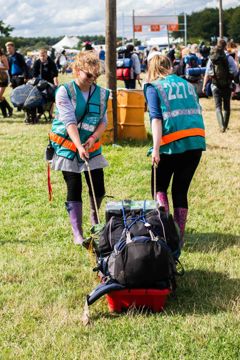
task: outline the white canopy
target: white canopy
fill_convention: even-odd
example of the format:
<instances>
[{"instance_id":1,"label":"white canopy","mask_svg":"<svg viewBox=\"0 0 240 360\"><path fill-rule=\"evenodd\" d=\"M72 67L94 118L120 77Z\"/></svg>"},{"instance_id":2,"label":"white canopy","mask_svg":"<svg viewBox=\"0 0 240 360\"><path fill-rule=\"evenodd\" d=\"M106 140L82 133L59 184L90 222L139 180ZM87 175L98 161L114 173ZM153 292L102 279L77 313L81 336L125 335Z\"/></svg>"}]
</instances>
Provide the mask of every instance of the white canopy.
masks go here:
<instances>
[{"instance_id":1,"label":"white canopy","mask_svg":"<svg viewBox=\"0 0 240 360\"><path fill-rule=\"evenodd\" d=\"M71 49L77 46L79 42L79 38L78 38L74 36L64 36L64 38L59 41L59 42L52 46L54 48L58 51L60 51L64 49L65 48Z\"/></svg>"},{"instance_id":2,"label":"white canopy","mask_svg":"<svg viewBox=\"0 0 240 360\"><path fill-rule=\"evenodd\" d=\"M168 46L168 37L154 37L156 38L152 38L146 41L146 45L149 46Z\"/></svg>"}]
</instances>

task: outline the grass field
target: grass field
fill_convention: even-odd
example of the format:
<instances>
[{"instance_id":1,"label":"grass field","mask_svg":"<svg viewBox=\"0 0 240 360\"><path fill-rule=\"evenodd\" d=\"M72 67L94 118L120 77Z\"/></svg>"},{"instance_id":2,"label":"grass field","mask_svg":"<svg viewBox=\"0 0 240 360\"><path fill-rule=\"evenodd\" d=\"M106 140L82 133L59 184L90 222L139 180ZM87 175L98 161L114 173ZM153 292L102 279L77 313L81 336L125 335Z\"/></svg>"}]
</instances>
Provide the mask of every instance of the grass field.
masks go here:
<instances>
[{"instance_id":1,"label":"grass field","mask_svg":"<svg viewBox=\"0 0 240 360\"><path fill-rule=\"evenodd\" d=\"M86 250L73 246L70 226L64 206L65 198L65 185L60 173L52 172L53 202L48 202L46 165L44 155L50 125L43 122L33 126L23 124L23 113L14 113L13 119L0 119L1 226L0 231L0 359L67 359L94 360L98 359L137 360L164 359L195 360L240 360L240 248L239 244L240 216L239 174L240 166L240 102L232 102L232 112L229 131L224 134L219 133L212 99L201 99L207 134L207 148L191 186L189 197L189 217L186 229L186 242L181 259L186 271L185 276L178 281L177 297L168 299L165 311L160 314L141 313L134 311L121 315L109 314L105 298L91 307L91 324L84 328L81 319L85 297L98 282L92 270L94 262ZM150 198L150 160L145 156L151 141L143 143L130 142L120 143L121 147L104 146L104 152L110 165L105 171L106 193L118 200L123 198L142 199ZM87 190L84 185L84 229L86 234L90 226ZM99 216L104 220L105 199Z\"/></svg>"}]
</instances>

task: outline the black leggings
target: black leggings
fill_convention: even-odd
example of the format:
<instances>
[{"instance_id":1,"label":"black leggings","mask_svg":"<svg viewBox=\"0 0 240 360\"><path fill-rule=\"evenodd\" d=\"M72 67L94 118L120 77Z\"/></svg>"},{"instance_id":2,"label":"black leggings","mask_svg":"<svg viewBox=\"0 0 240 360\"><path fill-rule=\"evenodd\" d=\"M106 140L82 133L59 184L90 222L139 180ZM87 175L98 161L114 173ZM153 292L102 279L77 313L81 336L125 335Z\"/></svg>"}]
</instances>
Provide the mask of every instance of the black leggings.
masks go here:
<instances>
[{"instance_id":1,"label":"black leggings","mask_svg":"<svg viewBox=\"0 0 240 360\"><path fill-rule=\"evenodd\" d=\"M172 186L172 192L173 208L188 208L188 204L187 195L190 184L196 169L199 163L202 154L202 150L192 150L179 154L174 154L170 155L162 154L161 153L160 162L157 169L156 176L156 192L163 192L167 193L168 188L173 175ZM151 188L153 197L154 191L154 182L153 169L152 167Z\"/></svg>"},{"instance_id":2,"label":"black leggings","mask_svg":"<svg viewBox=\"0 0 240 360\"><path fill-rule=\"evenodd\" d=\"M81 173L76 173L72 172L62 171L64 179L66 183L67 187L67 201L75 201L82 202L82 180ZM91 170L91 175L94 189L96 197L97 198L101 197L105 195L104 179L104 175L102 167L101 169L99 169ZM88 187L89 191L89 195L92 196L92 193L90 181L89 177L88 172L84 172L85 177Z\"/></svg>"}]
</instances>

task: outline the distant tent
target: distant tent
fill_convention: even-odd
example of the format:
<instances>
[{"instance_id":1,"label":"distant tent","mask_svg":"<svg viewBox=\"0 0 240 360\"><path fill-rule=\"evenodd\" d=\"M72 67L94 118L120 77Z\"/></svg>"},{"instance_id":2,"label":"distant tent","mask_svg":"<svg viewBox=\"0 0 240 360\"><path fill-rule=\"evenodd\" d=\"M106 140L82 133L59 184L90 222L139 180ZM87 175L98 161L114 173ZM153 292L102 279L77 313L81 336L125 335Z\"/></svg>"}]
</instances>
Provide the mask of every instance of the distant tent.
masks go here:
<instances>
[{"instance_id":1,"label":"distant tent","mask_svg":"<svg viewBox=\"0 0 240 360\"><path fill-rule=\"evenodd\" d=\"M64 49L65 48L71 49L77 46L79 42L79 38L74 36L64 36L64 38L59 41L59 42L52 46L56 51L60 51Z\"/></svg>"},{"instance_id":2,"label":"distant tent","mask_svg":"<svg viewBox=\"0 0 240 360\"><path fill-rule=\"evenodd\" d=\"M145 42L147 46L168 46L168 37L154 37L156 38L151 38ZM170 41L171 43L171 38Z\"/></svg>"}]
</instances>

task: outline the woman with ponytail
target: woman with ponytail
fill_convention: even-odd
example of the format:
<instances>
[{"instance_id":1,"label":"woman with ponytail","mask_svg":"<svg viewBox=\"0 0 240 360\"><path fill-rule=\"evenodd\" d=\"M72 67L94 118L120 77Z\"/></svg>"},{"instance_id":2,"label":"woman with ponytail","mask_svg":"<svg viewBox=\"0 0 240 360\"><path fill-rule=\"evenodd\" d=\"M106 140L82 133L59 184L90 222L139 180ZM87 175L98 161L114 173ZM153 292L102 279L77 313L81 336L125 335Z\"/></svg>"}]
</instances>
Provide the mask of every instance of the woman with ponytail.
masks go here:
<instances>
[{"instance_id":1,"label":"woman with ponytail","mask_svg":"<svg viewBox=\"0 0 240 360\"><path fill-rule=\"evenodd\" d=\"M149 111L153 140L153 146L150 151L152 156L152 194L154 194L153 183L153 175L154 167L157 166L156 175L156 196L160 206L164 207L166 212L169 212L169 207L167 191L172 178L172 187L171 192L174 211L174 218L179 227L183 245L184 233L188 210L188 190L192 179L201 157L202 151L206 149L205 140L205 132L201 109L196 92L192 84L172 73L172 65L169 59L158 52L153 52L149 55L148 62L147 82L144 87L144 91Z\"/></svg>"}]
</instances>

